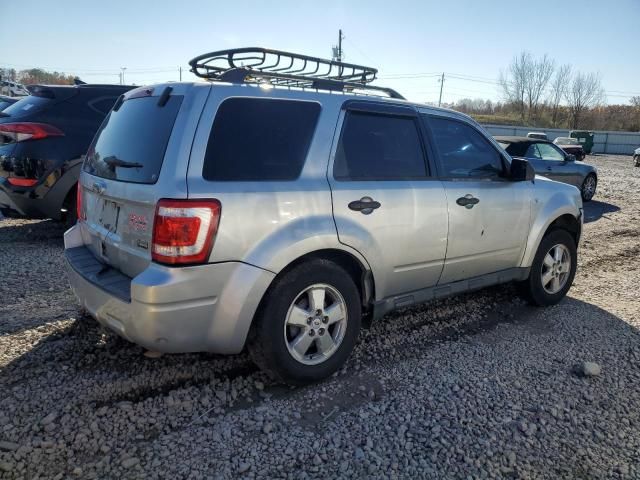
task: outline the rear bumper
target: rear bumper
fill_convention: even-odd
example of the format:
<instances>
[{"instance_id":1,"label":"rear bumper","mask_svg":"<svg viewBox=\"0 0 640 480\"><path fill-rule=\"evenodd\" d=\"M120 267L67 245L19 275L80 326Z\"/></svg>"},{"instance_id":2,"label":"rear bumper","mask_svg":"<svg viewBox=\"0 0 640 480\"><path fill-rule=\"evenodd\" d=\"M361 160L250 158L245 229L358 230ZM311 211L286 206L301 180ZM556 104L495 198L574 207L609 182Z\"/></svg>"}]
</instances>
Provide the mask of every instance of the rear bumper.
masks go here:
<instances>
[{"instance_id":1,"label":"rear bumper","mask_svg":"<svg viewBox=\"0 0 640 480\"><path fill-rule=\"evenodd\" d=\"M75 226L65 233L65 252L69 282L80 303L100 323L123 337L148 349L168 353L178 353L203 351L226 354L239 353L243 348L255 311L275 274L241 262L230 262L178 268L152 264L132 280L117 272L106 272L102 278L98 271L103 267L82 244L79 227Z\"/></svg>"}]
</instances>

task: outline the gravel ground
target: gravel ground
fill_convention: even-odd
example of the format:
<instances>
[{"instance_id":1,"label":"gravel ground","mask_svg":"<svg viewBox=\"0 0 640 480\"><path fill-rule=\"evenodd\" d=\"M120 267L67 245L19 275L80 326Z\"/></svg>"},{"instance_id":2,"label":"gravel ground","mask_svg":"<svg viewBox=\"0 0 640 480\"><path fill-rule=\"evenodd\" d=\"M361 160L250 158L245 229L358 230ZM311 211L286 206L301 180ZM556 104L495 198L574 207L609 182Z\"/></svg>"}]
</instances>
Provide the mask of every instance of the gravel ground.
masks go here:
<instances>
[{"instance_id":1,"label":"gravel ground","mask_svg":"<svg viewBox=\"0 0 640 480\"><path fill-rule=\"evenodd\" d=\"M357 349L339 375L321 384L295 389L273 384L242 355L225 357L203 354L145 357L142 349L106 332L79 311L63 274L61 227L50 221L1 220L0 234L0 478L146 478L324 478L328 477L409 478L640 478L640 260L640 169L633 169L630 156L587 157L601 170L597 199L586 206L586 221L576 282L567 299L551 309L534 309L518 299L512 286L503 286L392 314L361 335Z\"/></svg>"}]
</instances>

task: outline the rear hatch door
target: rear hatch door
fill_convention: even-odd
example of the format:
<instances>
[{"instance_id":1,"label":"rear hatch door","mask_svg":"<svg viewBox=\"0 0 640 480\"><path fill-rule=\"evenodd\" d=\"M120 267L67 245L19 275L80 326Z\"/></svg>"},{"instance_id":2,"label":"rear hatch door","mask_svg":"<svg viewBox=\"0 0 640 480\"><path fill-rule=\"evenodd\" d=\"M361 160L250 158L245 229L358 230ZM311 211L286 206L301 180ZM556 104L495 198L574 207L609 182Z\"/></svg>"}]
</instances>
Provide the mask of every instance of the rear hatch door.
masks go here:
<instances>
[{"instance_id":1,"label":"rear hatch door","mask_svg":"<svg viewBox=\"0 0 640 480\"><path fill-rule=\"evenodd\" d=\"M151 261L151 246L154 214L157 201L162 198L187 198L186 174L193 134L210 86L174 84L140 88L129 92L115 106L98 131L87 153L81 177L82 208L85 216L82 226L86 245L99 260L131 277L135 276L145 269Z\"/></svg>"}]
</instances>

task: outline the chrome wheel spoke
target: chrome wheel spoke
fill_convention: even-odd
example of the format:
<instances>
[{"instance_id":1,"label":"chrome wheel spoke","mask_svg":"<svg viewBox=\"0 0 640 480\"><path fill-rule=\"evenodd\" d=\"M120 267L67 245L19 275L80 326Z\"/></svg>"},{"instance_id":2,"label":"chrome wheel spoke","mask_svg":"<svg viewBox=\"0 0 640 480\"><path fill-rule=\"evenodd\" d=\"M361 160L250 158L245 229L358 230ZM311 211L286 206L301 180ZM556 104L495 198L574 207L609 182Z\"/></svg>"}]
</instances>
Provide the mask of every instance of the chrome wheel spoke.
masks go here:
<instances>
[{"instance_id":1,"label":"chrome wheel spoke","mask_svg":"<svg viewBox=\"0 0 640 480\"><path fill-rule=\"evenodd\" d=\"M319 310L321 311L324 309L325 295L325 288L312 288L308 293L309 305L309 309L311 312L315 312Z\"/></svg>"},{"instance_id":2,"label":"chrome wheel spoke","mask_svg":"<svg viewBox=\"0 0 640 480\"><path fill-rule=\"evenodd\" d=\"M549 284L554 277L552 271L549 271L542 275L542 285L545 287Z\"/></svg>"},{"instance_id":3,"label":"chrome wheel spoke","mask_svg":"<svg viewBox=\"0 0 640 480\"><path fill-rule=\"evenodd\" d=\"M287 320L288 325L296 326L304 328L307 328L308 324L308 319L311 313L299 307L294 305L291 311Z\"/></svg>"},{"instance_id":4,"label":"chrome wheel spoke","mask_svg":"<svg viewBox=\"0 0 640 480\"><path fill-rule=\"evenodd\" d=\"M550 253L548 253L544 258L543 262L546 267L548 268L552 268L554 263L554 260Z\"/></svg>"},{"instance_id":5,"label":"chrome wheel spoke","mask_svg":"<svg viewBox=\"0 0 640 480\"><path fill-rule=\"evenodd\" d=\"M306 354L309 349L315 338L311 336L305 331L301 331L297 337L293 341L290 345L295 352L302 357Z\"/></svg>"},{"instance_id":6,"label":"chrome wheel spoke","mask_svg":"<svg viewBox=\"0 0 640 480\"><path fill-rule=\"evenodd\" d=\"M318 337L317 342L318 351L325 354L330 352L335 347L335 343L333 339L327 331L325 334Z\"/></svg>"},{"instance_id":7,"label":"chrome wheel spoke","mask_svg":"<svg viewBox=\"0 0 640 480\"><path fill-rule=\"evenodd\" d=\"M335 303L324 310L324 316L328 317L328 321L327 325L331 325L344 319L345 317L343 306L341 303Z\"/></svg>"},{"instance_id":8,"label":"chrome wheel spoke","mask_svg":"<svg viewBox=\"0 0 640 480\"><path fill-rule=\"evenodd\" d=\"M551 287L554 293L560 290L560 281L558 277L554 277L551 282Z\"/></svg>"},{"instance_id":9,"label":"chrome wheel spoke","mask_svg":"<svg viewBox=\"0 0 640 480\"><path fill-rule=\"evenodd\" d=\"M563 254L563 250L557 246L554 249L553 257L556 262L560 262L562 259Z\"/></svg>"}]
</instances>

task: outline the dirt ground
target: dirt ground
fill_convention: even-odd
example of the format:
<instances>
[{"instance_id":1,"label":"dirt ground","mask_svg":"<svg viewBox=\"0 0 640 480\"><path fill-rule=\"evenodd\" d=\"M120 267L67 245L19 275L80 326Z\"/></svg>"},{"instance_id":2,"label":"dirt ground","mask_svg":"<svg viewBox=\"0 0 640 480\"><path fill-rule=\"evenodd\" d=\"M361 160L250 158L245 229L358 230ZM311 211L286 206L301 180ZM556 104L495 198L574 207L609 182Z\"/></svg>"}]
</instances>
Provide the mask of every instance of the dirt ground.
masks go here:
<instances>
[{"instance_id":1,"label":"dirt ground","mask_svg":"<svg viewBox=\"0 0 640 480\"><path fill-rule=\"evenodd\" d=\"M92 319L82 316L64 278L61 226L49 221L0 220L0 478L357 478L640 478L640 168L633 168L630 156L588 156L587 161L599 168L599 185L595 200L585 205L585 224L579 254L579 268L573 288L559 305L545 309L532 308L519 299L512 285L502 286L394 313L361 334L356 350L343 370L329 381L296 390L272 383L243 354L230 357L202 354L144 357L142 349L100 329ZM575 367L585 361L597 362L602 372L589 378L579 375Z\"/></svg>"}]
</instances>

